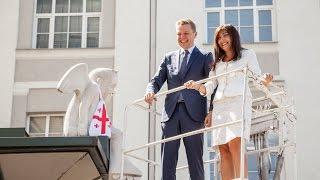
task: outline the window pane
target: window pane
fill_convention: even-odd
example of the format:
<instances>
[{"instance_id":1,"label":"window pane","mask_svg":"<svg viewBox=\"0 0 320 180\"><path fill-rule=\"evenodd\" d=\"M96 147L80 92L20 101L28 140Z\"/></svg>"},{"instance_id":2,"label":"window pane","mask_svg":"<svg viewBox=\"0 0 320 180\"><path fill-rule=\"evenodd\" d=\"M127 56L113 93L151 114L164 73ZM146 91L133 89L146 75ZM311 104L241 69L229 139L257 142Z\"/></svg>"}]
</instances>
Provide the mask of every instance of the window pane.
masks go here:
<instances>
[{"instance_id":1,"label":"window pane","mask_svg":"<svg viewBox=\"0 0 320 180\"><path fill-rule=\"evenodd\" d=\"M69 4L68 0L56 0L56 4L55 11L57 13L68 13L68 10Z\"/></svg>"},{"instance_id":2,"label":"window pane","mask_svg":"<svg viewBox=\"0 0 320 180\"><path fill-rule=\"evenodd\" d=\"M269 10L260 10L259 13L259 25L271 25L272 21L271 23L271 11Z\"/></svg>"},{"instance_id":3,"label":"window pane","mask_svg":"<svg viewBox=\"0 0 320 180\"><path fill-rule=\"evenodd\" d=\"M256 4L257 2L257 5L272 5L272 3L273 5L272 0L257 0Z\"/></svg>"},{"instance_id":4,"label":"window pane","mask_svg":"<svg viewBox=\"0 0 320 180\"><path fill-rule=\"evenodd\" d=\"M71 13L76 12L82 12L83 2L83 0L70 0L70 11Z\"/></svg>"},{"instance_id":5,"label":"window pane","mask_svg":"<svg viewBox=\"0 0 320 180\"><path fill-rule=\"evenodd\" d=\"M248 179L251 180L259 180L260 178L258 172L249 172L248 175Z\"/></svg>"},{"instance_id":6,"label":"window pane","mask_svg":"<svg viewBox=\"0 0 320 180\"><path fill-rule=\"evenodd\" d=\"M238 26L238 10L226 10L225 13L225 23L227 24L231 24L235 26Z\"/></svg>"},{"instance_id":7,"label":"window pane","mask_svg":"<svg viewBox=\"0 0 320 180\"><path fill-rule=\"evenodd\" d=\"M61 133L63 130L63 116L51 116L50 118L49 129L49 133Z\"/></svg>"},{"instance_id":8,"label":"window pane","mask_svg":"<svg viewBox=\"0 0 320 180\"><path fill-rule=\"evenodd\" d=\"M253 26L253 10L251 9L247 9L243 10L240 10L240 26Z\"/></svg>"},{"instance_id":9,"label":"window pane","mask_svg":"<svg viewBox=\"0 0 320 180\"><path fill-rule=\"evenodd\" d=\"M218 27L220 24L220 16L218 12L211 12L207 13L207 26L210 27Z\"/></svg>"},{"instance_id":10,"label":"window pane","mask_svg":"<svg viewBox=\"0 0 320 180\"><path fill-rule=\"evenodd\" d=\"M269 146L278 146L279 144L279 135L276 133L272 131L271 130L268 134L268 142Z\"/></svg>"},{"instance_id":11,"label":"window pane","mask_svg":"<svg viewBox=\"0 0 320 180\"><path fill-rule=\"evenodd\" d=\"M250 43L254 42L254 34L253 27L240 27L240 30L241 42L246 43Z\"/></svg>"},{"instance_id":12,"label":"window pane","mask_svg":"<svg viewBox=\"0 0 320 180\"><path fill-rule=\"evenodd\" d=\"M82 17L80 16L71 16L70 19L70 23L69 32L82 32Z\"/></svg>"},{"instance_id":13,"label":"window pane","mask_svg":"<svg viewBox=\"0 0 320 180\"><path fill-rule=\"evenodd\" d=\"M68 47L71 48L80 48L81 46L81 33L70 33L69 36L69 42Z\"/></svg>"},{"instance_id":14,"label":"window pane","mask_svg":"<svg viewBox=\"0 0 320 180\"><path fill-rule=\"evenodd\" d=\"M99 33L88 33L87 36L87 47L89 48L98 47L99 45Z\"/></svg>"},{"instance_id":15,"label":"window pane","mask_svg":"<svg viewBox=\"0 0 320 180\"><path fill-rule=\"evenodd\" d=\"M257 160L258 160L257 154L250 154L252 155L248 155L248 171L258 171L258 164Z\"/></svg>"},{"instance_id":16,"label":"window pane","mask_svg":"<svg viewBox=\"0 0 320 180\"><path fill-rule=\"evenodd\" d=\"M259 29L259 40L262 41L272 41L272 27L270 26L260 26Z\"/></svg>"},{"instance_id":17,"label":"window pane","mask_svg":"<svg viewBox=\"0 0 320 180\"><path fill-rule=\"evenodd\" d=\"M50 20L49 18L40 18L38 19L37 32L40 33L47 33L49 32Z\"/></svg>"},{"instance_id":18,"label":"window pane","mask_svg":"<svg viewBox=\"0 0 320 180\"><path fill-rule=\"evenodd\" d=\"M55 34L54 37L54 48L67 48L67 33L64 33L60 34Z\"/></svg>"},{"instance_id":19,"label":"window pane","mask_svg":"<svg viewBox=\"0 0 320 180\"><path fill-rule=\"evenodd\" d=\"M211 7L221 7L221 0L206 0L205 3L205 7L208 7L206 8Z\"/></svg>"},{"instance_id":20,"label":"window pane","mask_svg":"<svg viewBox=\"0 0 320 180\"><path fill-rule=\"evenodd\" d=\"M68 17L66 16L56 16L55 19L55 32L67 32L68 22Z\"/></svg>"},{"instance_id":21,"label":"window pane","mask_svg":"<svg viewBox=\"0 0 320 180\"><path fill-rule=\"evenodd\" d=\"M37 41L36 48L48 48L48 44L49 36L48 34L37 34Z\"/></svg>"},{"instance_id":22,"label":"window pane","mask_svg":"<svg viewBox=\"0 0 320 180\"><path fill-rule=\"evenodd\" d=\"M29 132L32 133L45 133L46 121L46 117L44 116L40 116L38 117L30 117L30 125Z\"/></svg>"},{"instance_id":23,"label":"window pane","mask_svg":"<svg viewBox=\"0 0 320 180\"><path fill-rule=\"evenodd\" d=\"M275 171L276 169L276 164L278 156L277 154L271 154L271 171Z\"/></svg>"},{"instance_id":24,"label":"window pane","mask_svg":"<svg viewBox=\"0 0 320 180\"><path fill-rule=\"evenodd\" d=\"M211 147L212 141L212 133L210 132L208 132L206 136L207 136L207 143L208 147Z\"/></svg>"},{"instance_id":25,"label":"window pane","mask_svg":"<svg viewBox=\"0 0 320 180\"><path fill-rule=\"evenodd\" d=\"M89 17L88 19L88 23L87 32L99 32L99 17Z\"/></svg>"},{"instance_id":26,"label":"window pane","mask_svg":"<svg viewBox=\"0 0 320 180\"><path fill-rule=\"evenodd\" d=\"M211 163L209 164L210 172L210 179L214 180L215 167L214 169L214 167L215 163ZM215 154L214 152L209 152L209 159L212 160L214 159L216 155ZM216 178L215 180L217 180Z\"/></svg>"},{"instance_id":27,"label":"window pane","mask_svg":"<svg viewBox=\"0 0 320 180\"><path fill-rule=\"evenodd\" d=\"M225 0L225 6L228 7L238 6L238 0Z\"/></svg>"},{"instance_id":28,"label":"window pane","mask_svg":"<svg viewBox=\"0 0 320 180\"><path fill-rule=\"evenodd\" d=\"M207 43L213 43L214 39L214 35L216 28L208 28L207 31Z\"/></svg>"},{"instance_id":29,"label":"window pane","mask_svg":"<svg viewBox=\"0 0 320 180\"><path fill-rule=\"evenodd\" d=\"M101 0L87 0L86 4L87 8L86 6L86 12L101 12Z\"/></svg>"},{"instance_id":30,"label":"window pane","mask_svg":"<svg viewBox=\"0 0 320 180\"><path fill-rule=\"evenodd\" d=\"M253 4L253 0L240 0L240 6L252 6Z\"/></svg>"},{"instance_id":31,"label":"window pane","mask_svg":"<svg viewBox=\"0 0 320 180\"><path fill-rule=\"evenodd\" d=\"M37 0L37 8L36 13L51 13L52 5L52 0Z\"/></svg>"}]
</instances>

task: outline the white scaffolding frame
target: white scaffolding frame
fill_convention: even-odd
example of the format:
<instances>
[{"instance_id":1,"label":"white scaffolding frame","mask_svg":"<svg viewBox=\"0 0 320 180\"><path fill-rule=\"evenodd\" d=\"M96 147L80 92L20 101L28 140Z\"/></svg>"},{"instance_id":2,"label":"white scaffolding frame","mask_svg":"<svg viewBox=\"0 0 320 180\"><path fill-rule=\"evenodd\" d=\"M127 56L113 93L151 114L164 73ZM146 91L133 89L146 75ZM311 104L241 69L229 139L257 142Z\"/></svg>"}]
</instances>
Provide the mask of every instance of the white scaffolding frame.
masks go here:
<instances>
[{"instance_id":1,"label":"white scaffolding frame","mask_svg":"<svg viewBox=\"0 0 320 180\"><path fill-rule=\"evenodd\" d=\"M241 148L240 171L240 179L243 180L244 178L244 160L245 154L252 154L264 152L268 152L272 150L281 149L291 146L295 147L295 143L283 144L275 147L271 147L257 150L253 150L249 152L246 152L246 141L243 137L245 128L245 123L244 110L245 106L246 96L248 85L249 76L248 72L252 72L246 67L226 72L215 76L200 80L195 83L201 84L225 75L236 72L240 72L244 73L244 89L242 95L243 99L242 110L242 119L227 123L201 129L189 132L175 136L156 141L125 150L126 145L125 140L126 138L127 128L128 112L130 108L134 106L147 111L151 113L155 113L157 115L161 115L161 114L143 106L138 103L144 102L144 98L139 99L130 104L126 105L124 113L123 133L122 152L121 167L120 176L120 180L123 180L124 176L124 157L127 156L146 162L152 165L160 165L160 163L147 159L139 157L135 155L130 154L131 152L146 148L167 142L198 134L214 130L215 129L239 123L241 123ZM270 82L270 86L281 90L275 93L271 93L266 87L261 89L267 96L253 99L253 103L254 102L270 99L278 108L268 111L273 112L278 111L289 112L288 109L292 106L282 106L277 100L274 96L278 95L287 94L284 90ZM185 89L184 85L176 88L159 93L155 95L155 98L179 91ZM204 164L217 162L216 158L211 160L204 161ZM183 166L181 167L177 167L177 170L188 168L188 166ZM254 79L259 81L263 80L256 77ZM296 172L296 164L294 167L294 172ZM293 179L296 180L296 174Z\"/></svg>"}]
</instances>

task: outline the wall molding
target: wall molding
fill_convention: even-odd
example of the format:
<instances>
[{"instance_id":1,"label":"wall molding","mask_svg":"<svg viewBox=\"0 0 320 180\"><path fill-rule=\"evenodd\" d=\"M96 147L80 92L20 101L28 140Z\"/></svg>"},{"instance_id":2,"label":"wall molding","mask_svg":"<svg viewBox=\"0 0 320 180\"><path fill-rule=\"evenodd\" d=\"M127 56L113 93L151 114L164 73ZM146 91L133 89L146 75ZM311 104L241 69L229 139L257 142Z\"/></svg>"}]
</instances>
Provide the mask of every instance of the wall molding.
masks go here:
<instances>
[{"instance_id":1,"label":"wall molding","mask_svg":"<svg viewBox=\"0 0 320 180\"><path fill-rule=\"evenodd\" d=\"M113 61L114 59L114 48L78 48L76 49L67 48L63 49L17 49L16 52L16 60L58 60L75 59L80 60L78 59L84 60L89 59L87 60L94 59L109 59Z\"/></svg>"},{"instance_id":2,"label":"wall molding","mask_svg":"<svg viewBox=\"0 0 320 180\"><path fill-rule=\"evenodd\" d=\"M57 87L58 81L30 81L28 82L16 82L14 83L13 94L15 96L24 96L28 95L30 89L41 89L48 88L52 89Z\"/></svg>"}]
</instances>

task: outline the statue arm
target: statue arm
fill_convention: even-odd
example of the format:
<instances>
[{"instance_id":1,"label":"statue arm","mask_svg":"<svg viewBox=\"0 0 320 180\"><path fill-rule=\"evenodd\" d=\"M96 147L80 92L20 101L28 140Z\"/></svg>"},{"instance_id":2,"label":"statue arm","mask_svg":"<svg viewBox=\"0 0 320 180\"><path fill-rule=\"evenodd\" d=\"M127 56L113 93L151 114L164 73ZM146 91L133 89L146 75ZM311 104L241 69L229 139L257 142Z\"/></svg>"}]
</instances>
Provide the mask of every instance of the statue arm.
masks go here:
<instances>
[{"instance_id":1,"label":"statue arm","mask_svg":"<svg viewBox=\"0 0 320 180\"><path fill-rule=\"evenodd\" d=\"M83 93L82 101L79 107L79 116L78 135L81 136L87 136L88 134L88 128L90 124L93 114L99 101L99 93L96 86L94 85L90 85L92 86L88 87L84 94Z\"/></svg>"}]
</instances>

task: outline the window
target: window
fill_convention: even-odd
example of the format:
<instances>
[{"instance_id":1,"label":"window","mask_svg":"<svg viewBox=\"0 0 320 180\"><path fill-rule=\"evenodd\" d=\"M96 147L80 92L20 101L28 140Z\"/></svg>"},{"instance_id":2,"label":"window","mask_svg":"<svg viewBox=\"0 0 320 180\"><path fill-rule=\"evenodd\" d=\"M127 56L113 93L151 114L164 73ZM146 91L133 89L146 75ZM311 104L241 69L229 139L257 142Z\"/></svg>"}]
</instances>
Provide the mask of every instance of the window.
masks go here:
<instances>
[{"instance_id":1,"label":"window","mask_svg":"<svg viewBox=\"0 0 320 180\"><path fill-rule=\"evenodd\" d=\"M63 123L64 115L62 114L34 114L28 116L26 129L27 133L31 136L46 136L44 137L53 136L62 136L63 134Z\"/></svg>"},{"instance_id":2,"label":"window","mask_svg":"<svg viewBox=\"0 0 320 180\"><path fill-rule=\"evenodd\" d=\"M212 43L214 36L214 32L220 24L231 24L235 26L239 32L241 38L241 42L243 43L266 42L275 41L276 38L274 16L274 5L272 0L205 0L205 8L207 20L207 37L206 39L207 43Z\"/></svg>"},{"instance_id":3,"label":"window","mask_svg":"<svg viewBox=\"0 0 320 180\"><path fill-rule=\"evenodd\" d=\"M101 8L102 4L101 0L36 0L35 16L34 25L34 29L33 48L95 48L99 47L100 34Z\"/></svg>"}]
</instances>

